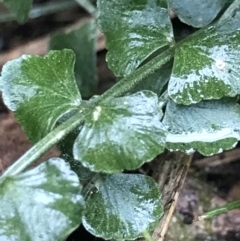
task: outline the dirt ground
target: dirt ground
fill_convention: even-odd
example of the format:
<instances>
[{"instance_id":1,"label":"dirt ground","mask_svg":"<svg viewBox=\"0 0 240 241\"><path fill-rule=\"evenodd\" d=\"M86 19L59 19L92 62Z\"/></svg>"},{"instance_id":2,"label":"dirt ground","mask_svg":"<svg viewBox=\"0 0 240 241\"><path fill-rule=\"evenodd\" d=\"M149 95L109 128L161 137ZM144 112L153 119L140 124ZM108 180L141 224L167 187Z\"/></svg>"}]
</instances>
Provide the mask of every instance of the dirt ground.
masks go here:
<instances>
[{"instance_id":1,"label":"dirt ground","mask_svg":"<svg viewBox=\"0 0 240 241\"><path fill-rule=\"evenodd\" d=\"M220 205L233 200L240 199L240 150L238 146L234 150L208 158L195 153L191 167L179 197L175 214L172 219L166 240L179 241L203 241L207 240L228 241L240 241L240 210L235 210L220 216L212 221L204 222L193 222L194 217L213 207ZM60 28L68 26L88 15L81 8L74 8L63 12L29 20L26 24L20 26L16 22L0 23L0 65L2 65L7 61L15 58L24 53L44 54L47 49L47 43L48 35ZM12 114L4 105L0 98L0 173L2 172L27 150L31 147L31 144ZM115 80L105 61L106 50L101 50L98 54L98 73L100 82L98 92L101 93L113 84ZM69 237L69 241L79 240L76 238L83 235L82 227ZM44 158L52 156L58 156L60 152L54 147ZM91 235L86 234L85 241L95 240Z\"/></svg>"}]
</instances>

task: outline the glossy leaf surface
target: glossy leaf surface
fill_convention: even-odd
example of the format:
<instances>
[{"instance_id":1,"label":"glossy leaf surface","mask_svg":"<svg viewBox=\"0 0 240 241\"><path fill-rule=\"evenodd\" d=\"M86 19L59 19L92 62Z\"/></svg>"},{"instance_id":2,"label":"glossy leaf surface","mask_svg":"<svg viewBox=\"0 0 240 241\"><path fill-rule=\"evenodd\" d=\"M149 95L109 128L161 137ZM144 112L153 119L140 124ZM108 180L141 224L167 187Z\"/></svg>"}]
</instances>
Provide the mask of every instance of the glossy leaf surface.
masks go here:
<instances>
[{"instance_id":1,"label":"glossy leaf surface","mask_svg":"<svg viewBox=\"0 0 240 241\"><path fill-rule=\"evenodd\" d=\"M28 136L31 141L36 142L46 135L54 126L57 120L66 113L74 109L77 109L81 101L81 97L76 85L73 71L75 59L74 54L71 50L65 50L61 51L52 51L44 57L25 55L18 59L11 61L4 65L1 78L0 80L2 88L4 102L10 110L15 111L15 116Z\"/></svg>"},{"instance_id":2,"label":"glossy leaf surface","mask_svg":"<svg viewBox=\"0 0 240 241\"><path fill-rule=\"evenodd\" d=\"M59 33L52 37L50 43L50 49L56 50L60 50L65 48L73 50L76 56L75 71L76 80L79 88L83 97L88 98L92 96L96 90L97 82L96 57L96 44L97 34L96 23L94 20L90 20L77 29L74 30L68 33Z\"/></svg>"},{"instance_id":3,"label":"glossy leaf surface","mask_svg":"<svg viewBox=\"0 0 240 241\"><path fill-rule=\"evenodd\" d=\"M70 168L68 164L63 160L59 158L53 158L31 170L6 179L1 185L0 192L0 240L3 241L60 241L64 241L71 232L78 227L81 221L81 216L84 204L83 198L80 194L81 189L78 177Z\"/></svg>"},{"instance_id":4,"label":"glossy leaf surface","mask_svg":"<svg viewBox=\"0 0 240 241\"><path fill-rule=\"evenodd\" d=\"M109 50L107 57L108 64L117 77L121 77L127 75L139 66L141 62L158 49L171 45L173 42L173 36L171 23L169 17L166 0L137 0L139 1L131 0L98 0L99 22L100 27L107 38L107 49Z\"/></svg>"},{"instance_id":5,"label":"glossy leaf surface","mask_svg":"<svg viewBox=\"0 0 240 241\"><path fill-rule=\"evenodd\" d=\"M147 176L132 174L113 174L105 177L96 189L96 190L91 193L86 202L86 209L82 221L86 229L94 235L105 239L126 240L131 240L143 236L142 232L146 230L151 231L153 230L163 214L163 208L160 202L160 195L158 187L154 180Z\"/></svg>"},{"instance_id":6,"label":"glossy leaf surface","mask_svg":"<svg viewBox=\"0 0 240 241\"><path fill-rule=\"evenodd\" d=\"M196 150L205 155L211 155L222 152L224 150L232 149L237 143L240 138L240 106L233 99L225 98L227 99L219 100L203 101L197 104L188 106L178 105L171 101L168 103L165 116L162 123L167 127L169 132L167 136L167 140L166 147L172 151L180 150L189 154L194 152Z\"/></svg>"},{"instance_id":7,"label":"glossy leaf surface","mask_svg":"<svg viewBox=\"0 0 240 241\"><path fill-rule=\"evenodd\" d=\"M160 121L160 111L158 105L158 100L157 95L150 91L143 91L132 95L108 100L99 106L96 107L92 114L88 116L80 133L74 144L73 153L75 159L81 161L83 165L93 171L110 173L113 172L120 172L125 169L130 170L136 169L144 163L151 160L165 149L165 130Z\"/></svg>"},{"instance_id":8,"label":"glossy leaf surface","mask_svg":"<svg viewBox=\"0 0 240 241\"><path fill-rule=\"evenodd\" d=\"M168 90L170 97L176 102L180 104L189 104L198 102L202 100L211 99L219 99L225 96L233 97L240 93L240 47L240 10L234 16L225 21L222 21L202 31L197 35L191 36L188 41L185 42L176 49L172 75L169 83Z\"/></svg>"},{"instance_id":9,"label":"glossy leaf surface","mask_svg":"<svg viewBox=\"0 0 240 241\"><path fill-rule=\"evenodd\" d=\"M222 9L225 5L228 0L213 0L215 1L204 0L198 1L200 0L169 0L169 6L177 15L181 21L187 24L197 28L201 28L206 26L214 20L214 19L217 15Z\"/></svg>"},{"instance_id":10,"label":"glossy leaf surface","mask_svg":"<svg viewBox=\"0 0 240 241\"><path fill-rule=\"evenodd\" d=\"M27 20L29 12L31 8L32 4L32 0L0 0L0 2L3 2L6 6L15 16L17 20L21 23L25 22Z\"/></svg>"}]
</instances>

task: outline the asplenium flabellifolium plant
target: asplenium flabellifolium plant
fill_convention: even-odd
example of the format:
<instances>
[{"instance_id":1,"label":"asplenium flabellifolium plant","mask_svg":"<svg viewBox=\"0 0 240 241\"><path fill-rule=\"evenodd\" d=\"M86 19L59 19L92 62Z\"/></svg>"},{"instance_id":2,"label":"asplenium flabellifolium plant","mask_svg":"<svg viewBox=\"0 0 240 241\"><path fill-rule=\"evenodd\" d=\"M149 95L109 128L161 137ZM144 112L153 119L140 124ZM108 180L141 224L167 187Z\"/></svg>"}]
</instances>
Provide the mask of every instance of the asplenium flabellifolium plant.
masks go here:
<instances>
[{"instance_id":1,"label":"asplenium flabellifolium plant","mask_svg":"<svg viewBox=\"0 0 240 241\"><path fill-rule=\"evenodd\" d=\"M142 237L144 232L153 230L163 214L163 208L160 201L160 192L154 180L145 175L121 173L125 170L135 170L145 163L150 161L165 150L174 151L179 150L188 154L198 151L204 155L211 155L233 148L240 138L240 108L238 101L240 90L239 66L240 60L240 1L236 0L230 5L229 1L223 0L202 2L185 0L180 3L176 0L97 0L98 21L91 20L67 35L59 34L53 37L49 47L50 51L45 57L26 55L7 63L3 67L0 83L4 103L12 111L31 141L36 144L3 173L0 179L0 240L39 241L65 240L70 233L82 223L87 230L96 236L106 239L127 240ZM107 58L109 67L120 80L115 85L100 96L94 96L88 100L82 100L95 94L96 82L96 57L95 49L97 24L106 36ZM175 11L183 22L201 29L179 42L175 42L172 24L169 15L169 7ZM62 152L62 157L50 159L33 169L22 172L56 143ZM8 0L3 1L14 10L17 6L19 16L21 7ZM66 46L74 50L59 50ZM81 44L77 47L78 39Z\"/></svg>"}]
</instances>

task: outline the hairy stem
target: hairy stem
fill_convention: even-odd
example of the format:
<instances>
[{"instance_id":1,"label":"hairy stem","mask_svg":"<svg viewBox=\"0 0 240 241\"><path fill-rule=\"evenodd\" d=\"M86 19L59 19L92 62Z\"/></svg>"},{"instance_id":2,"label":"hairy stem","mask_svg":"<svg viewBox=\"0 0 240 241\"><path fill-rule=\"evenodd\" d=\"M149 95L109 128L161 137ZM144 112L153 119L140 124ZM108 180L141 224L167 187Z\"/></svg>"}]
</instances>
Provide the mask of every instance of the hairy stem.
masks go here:
<instances>
[{"instance_id":1,"label":"hairy stem","mask_svg":"<svg viewBox=\"0 0 240 241\"><path fill-rule=\"evenodd\" d=\"M174 48L170 48L154 58L147 63L124 78L108 90L89 105L87 109L84 109L76 114L51 132L28 151L6 170L0 178L0 180L8 176L16 175L22 171L39 158L68 134L76 128L84 123L86 115L90 113L97 105L109 98L121 96L128 92L138 84L146 78L155 72L170 60L173 58L174 52Z\"/></svg>"}]
</instances>

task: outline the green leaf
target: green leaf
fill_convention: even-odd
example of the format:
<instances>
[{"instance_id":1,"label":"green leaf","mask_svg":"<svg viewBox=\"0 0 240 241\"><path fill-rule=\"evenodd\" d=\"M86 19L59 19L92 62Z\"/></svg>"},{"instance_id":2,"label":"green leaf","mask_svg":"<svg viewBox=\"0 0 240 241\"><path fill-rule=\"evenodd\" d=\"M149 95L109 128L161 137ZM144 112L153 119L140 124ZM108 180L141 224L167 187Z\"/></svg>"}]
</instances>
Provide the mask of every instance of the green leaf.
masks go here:
<instances>
[{"instance_id":1,"label":"green leaf","mask_svg":"<svg viewBox=\"0 0 240 241\"><path fill-rule=\"evenodd\" d=\"M98 0L99 22L100 27L107 38L107 42L106 46L109 51L107 55L107 59L109 66L118 78L119 77L126 76L140 65L142 61L152 54L154 51L173 44L173 34L168 12L168 8L166 0L137 0L139 1L131 0Z\"/></svg>"},{"instance_id":2,"label":"green leaf","mask_svg":"<svg viewBox=\"0 0 240 241\"><path fill-rule=\"evenodd\" d=\"M73 71L75 59L74 54L71 50L64 50L62 51L52 51L44 57L25 55L18 59L11 61L4 65L0 82L0 87L2 85L3 99L8 108L15 112L15 116L28 136L31 141L36 142L50 132L59 118L72 110L77 109L81 102L81 97L74 79L74 71Z\"/></svg>"},{"instance_id":3,"label":"green leaf","mask_svg":"<svg viewBox=\"0 0 240 241\"><path fill-rule=\"evenodd\" d=\"M239 49L240 41L240 10L234 16L224 21L221 21L214 25L207 28L192 36L176 49L173 70L168 89L169 94L172 99L179 104L187 104L196 103L202 100L211 99L219 99L225 96L233 97L240 93L240 53Z\"/></svg>"},{"instance_id":4,"label":"green leaf","mask_svg":"<svg viewBox=\"0 0 240 241\"><path fill-rule=\"evenodd\" d=\"M30 10L32 5L32 0L0 0L0 2L3 2L6 6L15 16L17 20L21 23L25 22L27 20L29 13Z\"/></svg>"},{"instance_id":5,"label":"green leaf","mask_svg":"<svg viewBox=\"0 0 240 241\"><path fill-rule=\"evenodd\" d=\"M196 150L206 156L220 153L224 150L228 150L234 148L240 138L240 106L236 103L235 99L226 98L226 99L219 100L203 101L197 104L188 106L180 105L175 104L171 99L168 103L163 123L167 128L169 132L167 136L167 141L166 146L169 150L174 151L180 150L189 154L194 152Z\"/></svg>"},{"instance_id":6,"label":"green leaf","mask_svg":"<svg viewBox=\"0 0 240 241\"><path fill-rule=\"evenodd\" d=\"M74 172L70 170L69 165L63 160L59 158L53 158L31 170L6 179L1 185L0 192L0 240L9 241L63 241L75 229L79 226L84 203L82 196L80 194L81 189L78 177Z\"/></svg>"},{"instance_id":7,"label":"green leaf","mask_svg":"<svg viewBox=\"0 0 240 241\"><path fill-rule=\"evenodd\" d=\"M169 0L169 6L177 15L181 21L187 24L197 28L201 28L206 26L213 21L218 14L223 8L228 0L213 0L215 1L204 0L198 1L200 0L181 0L183 1L175 0Z\"/></svg>"},{"instance_id":8,"label":"green leaf","mask_svg":"<svg viewBox=\"0 0 240 241\"><path fill-rule=\"evenodd\" d=\"M136 169L144 163L151 160L160 153L164 151L165 145L165 130L160 120L160 112L158 105L158 100L157 95L150 91L143 91L132 95L108 100L95 108L92 114L87 117L84 125L79 135L74 144L73 153L75 159L81 161L83 165L93 171L110 173L115 172L120 172L125 169L130 170Z\"/></svg>"},{"instance_id":9,"label":"green leaf","mask_svg":"<svg viewBox=\"0 0 240 241\"><path fill-rule=\"evenodd\" d=\"M154 180L147 176L134 174L113 174L105 177L96 189L96 190L91 193L86 202L86 209L84 213L82 221L85 228L94 235L105 239L126 240L132 240L143 236L144 230L152 231L155 227L163 214L163 208L160 202L160 195L158 187Z\"/></svg>"},{"instance_id":10,"label":"green leaf","mask_svg":"<svg viewBox=\"0 0 240 241\"><path fill-rule=\"evenodd\" d=\"M68 49L72 49L76 55L75 72L76 79L78 86L81 91L82 96L85 98L89 98L95 93L97 85L97 80L96 57L96 44L97 34L96 23L94 20L90 20L77 29L74 30L68 33L59 33L52 37L50 41L50 49L59 50L66 48Z\"/></svg>"}]
</instances>

